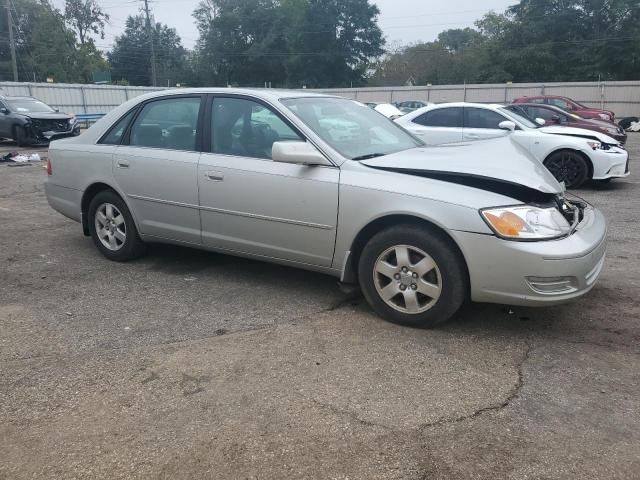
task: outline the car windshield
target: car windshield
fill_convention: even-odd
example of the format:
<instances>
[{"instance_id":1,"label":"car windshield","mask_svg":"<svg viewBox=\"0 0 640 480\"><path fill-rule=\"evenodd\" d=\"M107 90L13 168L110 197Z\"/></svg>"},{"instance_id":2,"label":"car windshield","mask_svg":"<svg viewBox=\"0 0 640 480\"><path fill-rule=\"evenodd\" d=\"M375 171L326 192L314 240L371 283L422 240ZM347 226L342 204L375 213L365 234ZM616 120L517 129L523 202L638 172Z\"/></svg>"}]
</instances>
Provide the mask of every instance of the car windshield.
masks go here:
<instances>
[{"instance_id":1,"label":"car windshield","mask_svg":"<svg viewBox=\"0 0 640 480\"><path fill-rule=\"evenodd\" d=\"M49 106L42 102L34 99L12 99L8 101L9 105L18 113L48 113L55 112L55 110Z\"/></svg>"},{"instance_id":2,"label":"car windshield","mask_svg":"<svg viewBox=\"0 0 640 480\"><path fill-rule=\"evenodd\" d=\"M393 122L374 110L361 103L345 99L316 97L283 99L282 103L329 145L344 156L350 159L359 160L390 154L424 145L423 143Z\"/></svg>"},{"instance_id":3,"label":"car windshield","mask_svg":"<svg viewBox=\"0 0 640 480\"><path fill-rule=\"evenodd\" d=\"M520 108L516 106L510 106L508 107L502 107L498 110L500 110L508 116L515 120L523 125L528 128L541 128L538 124Z\"/></svg>"}]
</instances>

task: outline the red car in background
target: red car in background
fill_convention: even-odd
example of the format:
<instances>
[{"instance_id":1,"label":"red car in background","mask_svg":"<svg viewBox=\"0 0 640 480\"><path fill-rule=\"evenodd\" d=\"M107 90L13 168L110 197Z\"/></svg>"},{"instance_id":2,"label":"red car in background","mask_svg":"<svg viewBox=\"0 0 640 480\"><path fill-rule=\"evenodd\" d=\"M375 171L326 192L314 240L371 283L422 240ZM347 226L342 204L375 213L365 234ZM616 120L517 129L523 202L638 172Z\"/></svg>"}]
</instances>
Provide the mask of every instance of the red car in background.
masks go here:
<instances>
[{"instance_id":1,"label":"red car in background","mask_svg":"<svg viewBox=\"0 0 640 480\"><path fill-rule=\"evenodd\" d=\"M551 105L558 107L566 111L575 113L586 119L597 119L614 122L615 118L615 114L610 111L588 107L577 102L569 98L561 96L542 95L540 96L522 97L514 99L513 103L519 104L524 103L533 103Z\"/></svg>"},{"instance_id":2,"label":"red car in background","mask_svg":"<svg viewBox=\"0 0 640 480\"><path fill-rule=\"evenodd\" d=\"M533 103L518 103L507 108L516 108L521 110L529 117L533 119L540 118L544 120L546 125L558 125L585 129L600 132L613 138L624 145L627 139L627 135L623 129L617 125L608 121L593 119L586 119L575 113L569 112L552 105Z\"/></svg>"}]
</instances>

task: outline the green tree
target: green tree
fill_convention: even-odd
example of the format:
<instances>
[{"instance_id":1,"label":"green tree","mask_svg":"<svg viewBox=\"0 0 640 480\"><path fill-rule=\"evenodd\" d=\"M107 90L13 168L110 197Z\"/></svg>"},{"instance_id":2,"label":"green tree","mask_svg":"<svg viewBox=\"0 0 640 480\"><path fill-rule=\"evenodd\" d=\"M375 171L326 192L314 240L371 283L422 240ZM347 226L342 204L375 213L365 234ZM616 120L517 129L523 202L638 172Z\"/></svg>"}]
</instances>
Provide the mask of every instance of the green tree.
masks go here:
<instances>
[{"instance_id":1,"label":"green tree","mask_svg":"<svg viewBox=\"0 0 640 480\"><path fill-rule=\"evenodd\" d=\"M93 45L77 46L75 33L65 25L64 15L50 4L48 0L23 0L19 2L11 2L11 12L14 23L19 76L21 80L34 80L42 81L51 77L57 82L91 82L91 73L98 69L105 69L107 65L101 53ZM0 53L0 60L3 64L9 53L3 49ZM6 73L3 67L3 77L7 78Z\"/></svg>"},{"instance_id":2,"label":"green tree","mask_svg":"<svg viewBox=\"0 0 640 480\"><path fill-rule=\"evenodd\" d=\"M99 35L101 39L104 39L104 31L105 25L109 20L109 15L104 12L95 0L65 0L65 19L78 35L79 42L83 47L90 39L91 34Z\"/></svg>"},{"instance_id":3,"label":"green tree","mask_svg":"<svg viewBox=\"0 0 640 480\"><path fill-rule=\"evenodd\" d=\"M125 80L132 85L151 85L151 66L150 43L145 26L145 21L142 15L127 17L124 33L115 39L113 48L107 55L112 67L112 79L117 80ZM170 85L192 83L187 52L182 45L181 40L174 29L159 23L153 23L152 30L157 60L157 77L159 85Z\"/></svg>"},{"instance_id":4,"label":"green tree","mask_svg":"<svg viewBox=\"0 0 640 480\"><path fill-rule=\"evenodd\" d=\"M378 9L367 0L207 0L201 2L194 14L200 34L195 53L196 70L202 83L211 84L235 84L260 86L268 81L274 86L341 86L362 83L370 61L382 54L383 37L376 23Z\"/></svg>"}]
</instances>

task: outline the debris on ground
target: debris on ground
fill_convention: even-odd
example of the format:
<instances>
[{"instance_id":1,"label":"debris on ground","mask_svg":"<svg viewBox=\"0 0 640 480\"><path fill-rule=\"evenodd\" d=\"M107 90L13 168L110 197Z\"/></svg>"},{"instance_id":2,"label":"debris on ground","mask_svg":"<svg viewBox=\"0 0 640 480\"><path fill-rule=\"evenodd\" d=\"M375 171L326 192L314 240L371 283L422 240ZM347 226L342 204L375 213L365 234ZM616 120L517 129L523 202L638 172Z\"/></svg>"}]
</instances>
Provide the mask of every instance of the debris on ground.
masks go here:
<instances>
[{"instance_id":1,"label":"debris on ground","mask_svg":"<svg viewBox=\"0 0 640 480\"><path fill-rule=\"evenodd\" d=\"M42 160L38 153L27 154L16 152L10 152L0 158L0 163L16 163L39 162Z\"/></svg>"},{"instance_id":2,"label":"debris on ground","mask_svg":"<svg viewBox=\"0 0 640 480\"><path fill-rule=\"evenodd\" d=\"M636 122L632 122L628 128L626 130L630 132L639 132L640 130L640 121Z\"/></svg>"}]
</instances>

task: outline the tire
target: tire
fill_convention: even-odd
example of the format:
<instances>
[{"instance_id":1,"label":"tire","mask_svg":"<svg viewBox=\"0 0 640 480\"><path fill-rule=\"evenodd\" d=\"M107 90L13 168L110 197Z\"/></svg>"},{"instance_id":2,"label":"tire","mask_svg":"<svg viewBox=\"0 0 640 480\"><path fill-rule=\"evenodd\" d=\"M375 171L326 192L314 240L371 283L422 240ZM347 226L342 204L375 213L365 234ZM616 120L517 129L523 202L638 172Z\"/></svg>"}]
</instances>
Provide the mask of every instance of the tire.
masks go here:
<instances>
[{"instance_id":1,"label":"tire","mask_svg":"<svg viewBox=\"0 0 640 480\"><path fill-rule=\"evenodd\" d=\"M580 187L588 178L589 169L586 160L581 154L571 151L563 150L552 153L544 162L545 166L559 182L565 182L566 189L576 188Z\"/></svg>"},{"instance_id":2,"label":"tire","mask_svg":"<svg viewBox=\"0 0 640 480\"><path fill-rule=\"evenodd\" d=\"M380 232L371 238L365 246L360 257L358 267L359 281L364 296L375 312L383 318L391 322L407 326L425 328L433 327L450 319L457 311L467 298L469 289L466 267L462 256L445 235L427 228L409 224L404 224L391 227ZM408 268L405 273L402 267Z\"/></svg>"},{"instance_id":3,"label":"tire","mask_svg":"<svg viewBox=\"0 0 640 480\"><path fill-rule=\"evenodd\" d=\"M30 140L25 129L20 126L14 126L14 139L19 147L26 147L30 145Z\"/></svg>"},{"instance_id":4,"label":"tire","mask_svg":"<svg viewBox=\"0 0 640 480\"><path fill-rule=\"evenodd\" d=\"M102 191L95 196L90 203L88 211L88 221L90 234L97 248L107 259L122 262L133 260L143 255L146 250L146 246L139 236L132 216L127 206L119 196L112 191Z\"/></svg>"}]
</instances>

